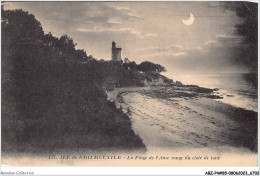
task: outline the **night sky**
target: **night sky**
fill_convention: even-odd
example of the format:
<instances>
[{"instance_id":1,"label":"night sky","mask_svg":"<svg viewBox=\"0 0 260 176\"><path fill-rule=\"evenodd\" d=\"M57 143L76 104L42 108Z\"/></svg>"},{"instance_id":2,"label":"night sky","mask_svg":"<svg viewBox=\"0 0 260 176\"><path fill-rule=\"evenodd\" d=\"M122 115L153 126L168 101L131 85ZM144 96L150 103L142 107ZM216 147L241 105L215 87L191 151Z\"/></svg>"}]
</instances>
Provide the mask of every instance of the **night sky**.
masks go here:
<instances>
[{"instance_id":1,"label":"night sky","mask_svg":"<svg viewBox=\"0 0 260 176\"><path fill-rule=\"evenodd\" d=\"M96 59L111 60L111 41L116 41L118 46L122 47L122 57L128 57L130 61L134 61L137 63L147 60L161 64L167 68L167 74L212 74L216 73L253 72L257 71L257 3L231 2L7 2L4 7L6 9L22 9L31 13L41 22L45 33L52 32L55 36L59 37L64 34L71 36L77 44L77 49L85 49L88 55L93 55ZM194 23L188 27L181 22L189 18L191 12L195 18Z\"/></svg>"}]
</instances>

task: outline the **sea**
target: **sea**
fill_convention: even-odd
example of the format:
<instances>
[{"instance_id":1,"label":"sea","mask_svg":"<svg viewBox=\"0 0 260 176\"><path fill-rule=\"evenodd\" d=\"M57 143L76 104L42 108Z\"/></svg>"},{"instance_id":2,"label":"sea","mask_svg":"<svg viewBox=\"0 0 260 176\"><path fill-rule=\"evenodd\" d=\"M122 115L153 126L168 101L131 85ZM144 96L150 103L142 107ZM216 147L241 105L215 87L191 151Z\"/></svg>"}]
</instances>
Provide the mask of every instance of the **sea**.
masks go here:
<instances>
[{"instance_id":1,"label":"sea","mask_svg":"<svg viewBox=\"0 0 260 176\"><path fill-rule=\"evenodd\" d=\"M224 98L216 100L230 105L253 111L258 112L258 75L251 73L224 73L226 74L203 75L182 75L178 74L169 76L170 75L165 75L167 76L175 81L180 81L184 84L188 84L197 85L201 87L210 88L218 88L218 90L213 93L220 96Z\"/></svg>"}]
</instances>

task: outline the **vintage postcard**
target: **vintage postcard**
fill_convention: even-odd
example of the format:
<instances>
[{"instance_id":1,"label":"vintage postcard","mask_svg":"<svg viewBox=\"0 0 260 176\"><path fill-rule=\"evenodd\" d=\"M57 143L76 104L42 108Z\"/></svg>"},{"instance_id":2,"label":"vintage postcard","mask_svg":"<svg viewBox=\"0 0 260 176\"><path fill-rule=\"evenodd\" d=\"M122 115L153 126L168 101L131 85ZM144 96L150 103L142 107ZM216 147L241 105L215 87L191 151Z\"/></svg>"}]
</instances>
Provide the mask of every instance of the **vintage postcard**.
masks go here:
<instances>
[{"instance_id":1,"label":"vintage postcard","mask_svg":"<svg viewBox=\"0 0 260 176\"><path fill-rule=\"evenodd\" d=\"M93 2L95 1L71 2L61 1L29 2L1 1L1 8L1 112L1 142L2 164L13 166L258 166L258 3L245 1L220 2L214 1L194 1L190 2L174 1Z\"/></svg>"}]
</instances>

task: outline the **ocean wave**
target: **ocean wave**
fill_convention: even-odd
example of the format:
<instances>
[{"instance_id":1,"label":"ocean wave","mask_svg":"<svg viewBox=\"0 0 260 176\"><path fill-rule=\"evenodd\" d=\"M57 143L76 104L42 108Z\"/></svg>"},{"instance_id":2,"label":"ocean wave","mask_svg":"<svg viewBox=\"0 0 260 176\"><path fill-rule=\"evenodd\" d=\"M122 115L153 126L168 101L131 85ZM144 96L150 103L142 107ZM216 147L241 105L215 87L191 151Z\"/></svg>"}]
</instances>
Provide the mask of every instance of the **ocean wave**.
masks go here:
<instances>
[{"instance_id":1,"label":"ocean wave","mask_svg":"<svg viewBox=\"0 0 260 176\"><path fill-rule=\"evenodd\" d=\"M249 93L246 93L242 94L238 92L234 91L229 91L224 89L220 89L217 91L213 93L219 96L223 97L223 99L216 100L224 103L229 104L236 107L242 108L244 109L253 111L258 112L258 108L257 99L256 97Z\"/></svg>"}]
</instances>

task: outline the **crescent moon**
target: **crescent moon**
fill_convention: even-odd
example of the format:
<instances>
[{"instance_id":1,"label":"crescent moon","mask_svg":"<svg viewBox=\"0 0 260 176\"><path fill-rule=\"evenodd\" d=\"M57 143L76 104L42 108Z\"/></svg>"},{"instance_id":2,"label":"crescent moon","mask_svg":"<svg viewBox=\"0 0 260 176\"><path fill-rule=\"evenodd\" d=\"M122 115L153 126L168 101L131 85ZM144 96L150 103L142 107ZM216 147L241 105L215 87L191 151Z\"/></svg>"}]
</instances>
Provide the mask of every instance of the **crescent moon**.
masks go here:
<instances>
[{"instance_id":1,"label":"crescent moon","mask_svg":"<svg viewBox=\"0 0 260 176\"><path fill-rule=\"evenodd\" d=\"M188 26L189 26L193 24L195 19L193 14L191 12L190 15L189 19L186 20L182 19L183 24L187 25Z\"/></svg>"}]
</instances>

